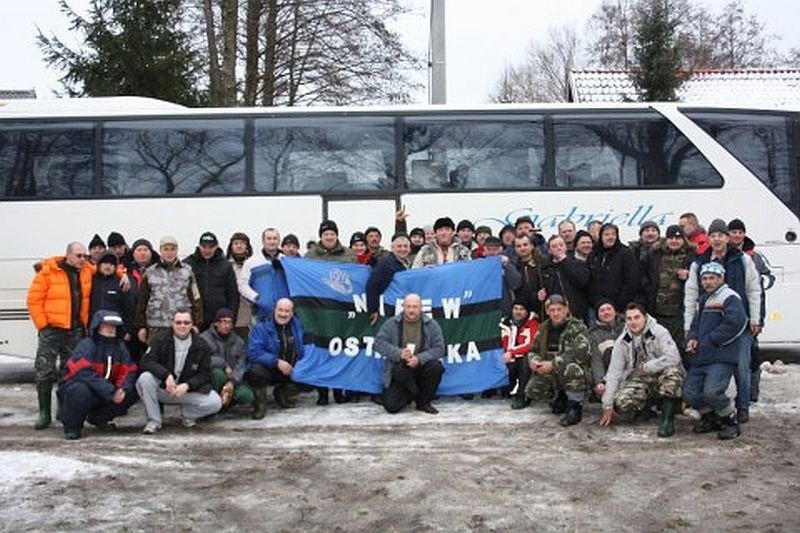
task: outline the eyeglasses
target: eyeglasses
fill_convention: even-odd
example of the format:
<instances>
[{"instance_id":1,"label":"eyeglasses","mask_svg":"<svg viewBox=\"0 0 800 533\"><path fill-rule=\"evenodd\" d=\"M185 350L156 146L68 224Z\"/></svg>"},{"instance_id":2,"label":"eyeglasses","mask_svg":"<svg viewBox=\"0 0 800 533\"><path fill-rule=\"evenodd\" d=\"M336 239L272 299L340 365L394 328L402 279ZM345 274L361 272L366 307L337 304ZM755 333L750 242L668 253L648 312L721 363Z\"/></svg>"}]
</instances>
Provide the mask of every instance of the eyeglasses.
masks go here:
<instances>
[{"instance_id":1,"label":"eyeglasses","mask_svg":"<svg viewBox=\"0 0 800 533\"><path fill-rule=\"evenodd\" d=\"M190 320L176 320L172 322L176 325L192 325L192 321Z\"/></svg>"}]
</instances>

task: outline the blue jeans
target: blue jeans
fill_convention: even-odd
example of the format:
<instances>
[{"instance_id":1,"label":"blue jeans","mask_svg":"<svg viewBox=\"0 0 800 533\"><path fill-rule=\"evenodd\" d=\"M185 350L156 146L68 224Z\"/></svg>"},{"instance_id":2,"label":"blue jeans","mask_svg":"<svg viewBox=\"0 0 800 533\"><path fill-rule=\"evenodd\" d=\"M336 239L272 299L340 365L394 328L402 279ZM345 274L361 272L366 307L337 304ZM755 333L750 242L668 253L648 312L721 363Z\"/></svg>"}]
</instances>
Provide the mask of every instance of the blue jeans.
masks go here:
<instances>
[{"instance_id":1,"label":"blue jeans","mask_svg":"<svg viewBox=\"0 0 800 533\"><path fill-rule=\"evenodd\" d=\"M753 339L751 332L748 328L743 334L739 340L739 354L737 366L734 376L737 390L736 401L736 409L748 409L751 397L751 350Z\"/></svg>"},{"instance_id":2,"label":"blue jeans","mask_svg":"<svg viewBox=\"0 0 800 533\"><path fill-rule=\"evenodd\" d=\"M689 403L691 407L703 413L714 410L721 416L729 416L733 411L733 404L726 395L726 390L738 365L723 363L717 363L706 365L691 365L684 384L684 399Z\"/></svg>"}]
</instances>

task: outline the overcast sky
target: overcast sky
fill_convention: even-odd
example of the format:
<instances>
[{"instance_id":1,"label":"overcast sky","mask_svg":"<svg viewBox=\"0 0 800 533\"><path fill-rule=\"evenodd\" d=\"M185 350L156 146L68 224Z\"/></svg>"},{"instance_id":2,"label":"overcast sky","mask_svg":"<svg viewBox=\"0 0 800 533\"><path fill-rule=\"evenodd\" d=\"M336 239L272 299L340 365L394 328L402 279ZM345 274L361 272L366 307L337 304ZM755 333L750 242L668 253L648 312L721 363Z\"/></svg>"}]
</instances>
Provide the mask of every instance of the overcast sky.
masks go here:
<instances>
[{"instance_id":1,"label":"overcast sky","mask_svg":"<svg viewBox=\"0 0 800 533\"><path fill-rule=\"evenodd\" d=\"M602 0L448 0L446 7L448 102L455 104L474 104L486 102L504 65L517 63L523 58L526 46L533 39L542 39L550 26L571 25L583 37L587 21ZM4 0L0 28L0 89L35 89L40 98L51 98L53 89L59 89L57 73L45 65L35 40L37 26L47 33L54 32L73 46L79 41L69 35L66 18L59 12L56 0ZM759 16L769 32L783 37L776 44L782 50L800 46L800 32L797 28L800 17L800 3L796 0L745 0L746 10ZM406 0L413 12L395 23L410 49L424 58L427 54L429 0ZM727 0L706 0L705 4L717 13ZM69 4L82 13L89 0L68 0ZM422 92L417 97L418 102L425 102L426 93ZM421 72L419 80L425 83L427 76Z\"/></svg>"}]
</instances>

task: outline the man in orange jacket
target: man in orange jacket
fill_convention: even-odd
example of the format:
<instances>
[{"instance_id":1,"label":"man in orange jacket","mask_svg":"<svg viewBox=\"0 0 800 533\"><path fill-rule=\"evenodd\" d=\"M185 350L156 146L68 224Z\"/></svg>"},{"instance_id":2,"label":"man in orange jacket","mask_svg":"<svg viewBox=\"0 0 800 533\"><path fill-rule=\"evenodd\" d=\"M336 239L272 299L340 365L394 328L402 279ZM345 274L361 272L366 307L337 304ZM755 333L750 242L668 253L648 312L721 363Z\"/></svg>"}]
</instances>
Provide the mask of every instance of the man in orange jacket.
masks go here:
<instances>
[{"instance_id":1,"label":"man in orange jacket","mask_svg":"<svg viewBox=\"0 0 800 533\"><path fill-rule=\"evenodd\" d=\"M70 356L77 343L83 336L87 325L92 276L95 268L89 263L85 246L79 242L72 242L67 247L66 255L53 257L43 261L30 286L27 297L28 311L38 331L38 345L35 363L35 379L38 397L39 414L34 429L44 429L51 424L51 394L53 385L59 378L59 370ZM57 359L61 363L56 366Z\"/></svg>"}]
</instances>

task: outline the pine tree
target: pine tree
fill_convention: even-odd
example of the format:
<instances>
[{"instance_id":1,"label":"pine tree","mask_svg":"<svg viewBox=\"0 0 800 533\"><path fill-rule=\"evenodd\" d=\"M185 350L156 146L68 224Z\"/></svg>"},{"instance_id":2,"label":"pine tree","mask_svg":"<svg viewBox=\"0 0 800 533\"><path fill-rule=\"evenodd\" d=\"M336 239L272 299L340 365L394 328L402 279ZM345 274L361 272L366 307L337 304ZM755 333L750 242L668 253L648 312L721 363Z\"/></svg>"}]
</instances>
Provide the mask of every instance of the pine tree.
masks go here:
<instances>
[{"instance_id":1,"label":"pine tree","mask_svg":"<svg viewBox=\"0 0 800 533\"><path fill-rule=\"evenodd\" d=\"M196 51L192 48L189 35L181 29L182 0L92 0L87 17L82 17L66 4L66 0L60 0L60 9L70 18L70 29L83 35L83 45L77 50L71 49L55 36L47 37L39 30L38 42L48 64L64 72L60 80L67 96L100 96L129 95L153 97L184 105L199 105L203 103L203 95L197 88L201 65Z\"/></svg>"},{"instance_id":2,"label":"pine tree","mask_svg":"<svg viewBox=\"0 0 800 533\"><path fill-rule=\"evenodd\" d=\"M643 101L672 101L676 99L676 91L683 82L680 53L675 41L677 21L669 15L669 0L645 0L641 6L640 23L637 29L634 52L638 67L632 74L633 80L640 92Z\"/></svg>"}]
</instances>

